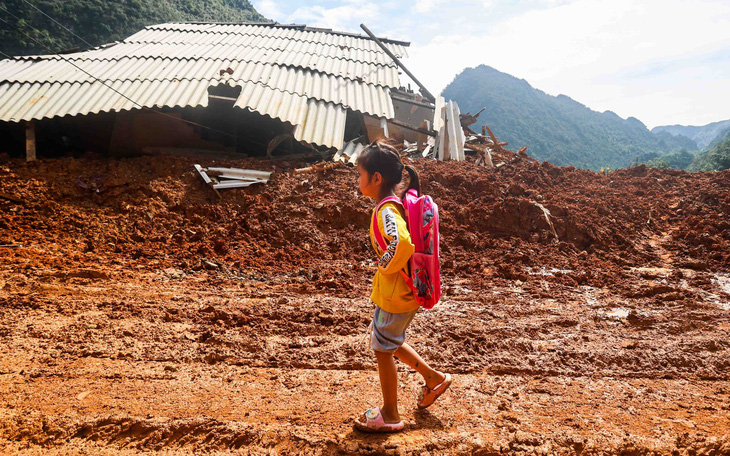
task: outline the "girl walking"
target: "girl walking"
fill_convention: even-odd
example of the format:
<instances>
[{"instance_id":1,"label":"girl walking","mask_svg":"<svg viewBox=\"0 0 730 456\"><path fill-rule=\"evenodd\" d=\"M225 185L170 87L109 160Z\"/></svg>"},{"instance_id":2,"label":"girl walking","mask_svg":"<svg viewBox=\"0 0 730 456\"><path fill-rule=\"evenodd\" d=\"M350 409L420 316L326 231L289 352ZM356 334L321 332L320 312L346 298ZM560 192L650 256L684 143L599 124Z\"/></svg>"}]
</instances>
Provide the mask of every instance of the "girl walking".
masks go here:
<instances>
[{"instance_id":1,"label":"girl walking","mask_svg":"<svg viewBox=\"0 0 730 456\"><path fill-rule=\"evenodd\" d=\"M394 356L423 376L424 382L418 404L418 408L427 408L451 385L451 375L432 369L405 340L405 332L420 306L400 271L408 266L409 260L415 249L408 230L402 205L395 202L386 202L372 219L370 229L371 244L379 258L377 271L373 280L373 290L370 298L376 305L372 326L371 344L376 356L383 398L383 405L368 410L355 420L355 428L367 432L399 432L405 427L399 415L397 392L398 384L397 371ZM403 164L397 151L386 144L378 142L372 144L362 152L357 161L360 190L364 196L373 198L379 203L386 198L396 196L396 188L401 182L404 169L409 173L410 183L406 191L413 189L420 193L419 177L415 168ZM375 240L374 222L388 245L383 251Z\"/></svg>"}]
</instances>

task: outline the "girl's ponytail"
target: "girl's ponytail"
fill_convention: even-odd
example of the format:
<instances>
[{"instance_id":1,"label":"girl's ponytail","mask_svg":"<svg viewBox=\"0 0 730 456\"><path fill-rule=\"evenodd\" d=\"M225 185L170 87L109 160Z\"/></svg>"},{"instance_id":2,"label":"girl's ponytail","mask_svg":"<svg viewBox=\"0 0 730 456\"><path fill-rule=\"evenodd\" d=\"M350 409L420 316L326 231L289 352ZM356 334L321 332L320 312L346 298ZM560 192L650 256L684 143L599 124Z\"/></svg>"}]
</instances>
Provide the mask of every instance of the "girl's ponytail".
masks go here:
<instances>
[{"instance_id":1,"label":"girl's ponytail","mask_svg":"<svg viewBox=\"0 0 730 456\"><path fill-rule=\"evenodd\" d=\"M404 192L401 199L405 199L406 195L410 189L415 189L419 196L420 194L420 182L419 175L415 168L409 165L404 165L405 169L408 173L410 178L408 188Z\"/></svg>"}]
</instances>

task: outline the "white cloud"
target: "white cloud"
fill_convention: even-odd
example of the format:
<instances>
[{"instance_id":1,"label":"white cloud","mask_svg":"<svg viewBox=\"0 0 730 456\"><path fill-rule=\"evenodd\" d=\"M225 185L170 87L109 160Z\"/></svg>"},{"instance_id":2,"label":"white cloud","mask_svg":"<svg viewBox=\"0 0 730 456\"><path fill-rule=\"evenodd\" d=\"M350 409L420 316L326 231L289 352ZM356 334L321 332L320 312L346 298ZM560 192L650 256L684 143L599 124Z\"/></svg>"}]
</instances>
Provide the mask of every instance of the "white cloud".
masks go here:
<instances>
[{"instance_id":1,"label":"white cloud","mask_svg":"<svg viewBox=\"0 0 730 456\"><path fill-rule=\"evenodd\" d=\"M688 2L680 0L648 0L641 2L630 0L579 0L529 12L484 29L481 34L445 33L456 28L442 24L437 35L413 44L407 65L434 92L439 92L465 67L486 64L530 82L533 86L553 94L564 93L596 110L612 109L623 117L634 116L650 125L665 123L707 122L730 117L730 91L721 88L730 85L730 74L717 68L728 68L728 57L724 61L700 63L685 59L702 51L709 53L730 47L727 30L730 30L730 3L722 1ZM702 111L688 100L704 100ZM702 65L706 66L689 72L685 65ZM714 91L716 102L708 103Z\"/></svg>"},{"instance_id":2,"label":"white cloud","mask_svg":"<svg viewBox=\"0 0 730 456\"><path fill-rule=\"evenodd\" d=\"M254 8L261 14L268 19L279 21L283 19L286 15L283 13L275 2L271 0L261 0L253 2Z\"/></svg>"},{"instance_id":3,"label":"white cloud","mask_svg":"<svg viewBox=\"0 0 730 456\"><path fill-rule=\"evenodd\" d=\"M304 23L310 26L326 28L343 31L353 31L358 28L361 22L378 17L378 5L364 0L345 0L343 5L329 8L317 5L301 7L295 10L287 19L289 22Z\"/></svg>"},{"instance_id":4,"label":"white cloud","mask_svg":"<svg viewBox=\"0 0 730 456\"><path fill-rule=\"evenodd\" d=\"M445 2L445 0L415 0L412 10L416 13L424 13L432 11L436 6Z\"/></svg>"}]
</instances>

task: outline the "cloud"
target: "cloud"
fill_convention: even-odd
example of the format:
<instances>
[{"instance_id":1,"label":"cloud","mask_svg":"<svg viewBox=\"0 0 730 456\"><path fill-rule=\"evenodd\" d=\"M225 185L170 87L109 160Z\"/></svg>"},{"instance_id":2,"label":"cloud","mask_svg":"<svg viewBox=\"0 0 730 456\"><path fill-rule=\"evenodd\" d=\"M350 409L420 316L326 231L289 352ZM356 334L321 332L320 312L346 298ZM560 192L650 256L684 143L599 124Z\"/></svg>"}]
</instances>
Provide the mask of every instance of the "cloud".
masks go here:
<instances>
[{"instance_id":1,"label":"cloud","mask_svg":"<svg viewBox=\"0 0 730 456\"><path fill-rule=\"evenodd\" d=\"M687 2L680 0L647 0L640 2L629 0L579 0L569 3L546 4L543 9L533 10L484 28L480 33L444 33L457 28L443 22L438 35L414 42L407 65L434 92L441 91L463 68L484 64L527 80L534 86L552 94L564 93L596 110L613 110L623 117L635 116L648 124L683 122L682 113L689 113L687 99L709 100L711 91L699 86L704 85L717 91L716 98L724 98L723 103L705 104L705 116L696 108L691 111L699 122L729 118L730 91L720 89L730 83L730 76L719 68L730 66L725 58L706 59L700 63L685 58L702 52L711 53L727 48L730 25L730 3L721 1ZM685 65L700 65L698 71L686 71ZM482 18L475 14L471 21L479 22ZM661 90L653 90L661 82ZM675 97L665 96L674 91ZM633 102L632 97L645 103ZM650 97L648 92L658 92Z\"/></svg>"},{"instance_id":2,"label":"cloud","mask_svg":"<svg viewBox=\"0 0 730 456\"><path fill-rule=\"evenodd\" d=\"M283 13L275 2L271 0L260 0L253 2L253 4L256 10L265 17L275 21L280 21L287 16Z\"/></svg>"},{"instance_id":3,"label":"cloud","mask_svg":"<svg viewBox=\"0 0 730 456\"><path fill-rule=\"evenodd\" d=\"M424 13L432 11L436 6L445 2L445 0L416 0L412 8L413 12L418 13Z\"/></svg>"},{"instance_id":4,"label":"cloud","mask_svg":"<svg viewBox=\"0 0 730 456\"><path fill-rule=\"evenodd\" d=\"M339 6L328 8L320 5L308 6L298 8L286 18L289 22L304 23L310 26L326 28L343 31L352 31L358 28L360 23L367 20L377 18L379 10L378 5L364 0L346 0Z\"/></svg>"}]
</instances>

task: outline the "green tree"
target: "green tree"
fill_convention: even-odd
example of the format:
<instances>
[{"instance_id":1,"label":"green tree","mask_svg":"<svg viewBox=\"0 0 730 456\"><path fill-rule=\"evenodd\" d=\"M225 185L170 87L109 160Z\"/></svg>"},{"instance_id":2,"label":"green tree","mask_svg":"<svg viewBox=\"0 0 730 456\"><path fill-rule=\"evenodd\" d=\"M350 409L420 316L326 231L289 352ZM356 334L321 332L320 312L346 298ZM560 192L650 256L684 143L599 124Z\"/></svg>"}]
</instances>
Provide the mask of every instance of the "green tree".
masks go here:
<instances>
[{"instance_id":1,"label":"green tree","mask_svg":"<svg viewBox=\"0 0 730 456\"><path fill-rule=\"evenodd\" d=\"M246 21L266 21L247 0L118 0L114 1L100 0L29 0L31 4L72 31L67 31L21 0L0 0L0 15L13 26L0 21L0 50L8 55L41 54L48 53L46 47L56 52L74 48L89 48L85 41L95 46L123 39L149 25L166 22L197 21L241 22ZM79 35L83 40L76 38L74 34Z\"/></svg>"},{"instance_id":2,"label":"green tree","mask_svg":"<svg viewBox=\"0 0 730 456\"><path fill-rule=\"evenodd\" d=\"M688 169L691 171L718 171L730 169L730 137L712 147L706 152L696 157Z\"/></svg>"}]
</instances>

